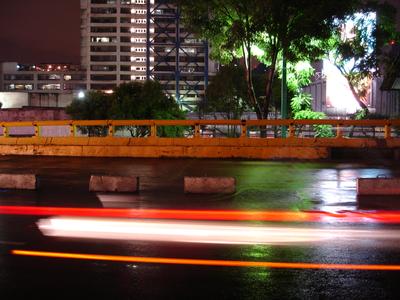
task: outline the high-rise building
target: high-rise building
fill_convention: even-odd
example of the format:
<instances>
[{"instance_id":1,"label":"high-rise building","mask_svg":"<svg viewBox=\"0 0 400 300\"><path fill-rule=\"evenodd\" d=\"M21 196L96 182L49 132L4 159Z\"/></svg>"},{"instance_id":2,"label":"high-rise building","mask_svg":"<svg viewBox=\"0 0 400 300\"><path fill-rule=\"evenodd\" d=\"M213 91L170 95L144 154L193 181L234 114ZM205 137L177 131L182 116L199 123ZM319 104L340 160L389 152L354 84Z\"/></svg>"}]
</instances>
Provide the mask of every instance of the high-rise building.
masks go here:
<instances>
[{"instance_id":1,"label":"high-rise building","mask_svg":"<svg viewBox=\"0 0 400 300\"><path fill-rule=\"evenodd\" d=\"M180 20L179 9L168 0L81 0L81 64L87 71L87 89L108 91L124 82L139 80L154 79L160 81L167 93L173 96L185 108L190 110L204 95L208 80L209 73L214 71L214 64L208 61L208 44L204 41L199 40L186 31Z\"/></svg>"}]
</instances>

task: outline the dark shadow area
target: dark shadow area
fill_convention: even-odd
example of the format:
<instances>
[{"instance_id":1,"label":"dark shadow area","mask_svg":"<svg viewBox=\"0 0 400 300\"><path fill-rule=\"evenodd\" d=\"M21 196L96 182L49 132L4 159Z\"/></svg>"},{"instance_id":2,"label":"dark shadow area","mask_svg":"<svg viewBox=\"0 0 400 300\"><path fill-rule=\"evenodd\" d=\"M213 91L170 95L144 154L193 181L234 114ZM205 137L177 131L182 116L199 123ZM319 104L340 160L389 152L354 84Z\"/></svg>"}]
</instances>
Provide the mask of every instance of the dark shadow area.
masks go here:
<instances>
[{"instance_id":1,"label":"dark shadow area","mask_svg":"<svg viewBox=\"0 0 400 300\"><path fill-rule=\"evenodd\" d=\"M394 160L395 156L394 150L392 149L357 148L331 148L331 159L336 160L362 160L374 162L385 160Z\"/></svg>"},{"instance_id":2,"label":"dark shadow area","mask_svg":"<svg viewBox=\"0 0 400 300\"><path fill-rule=\"evenodd\" d=\"M400 210L400 195L398 196L379 196L373 195L375 196L357 196L358 209L363 210Z\"/></svg>"}]
</instances>

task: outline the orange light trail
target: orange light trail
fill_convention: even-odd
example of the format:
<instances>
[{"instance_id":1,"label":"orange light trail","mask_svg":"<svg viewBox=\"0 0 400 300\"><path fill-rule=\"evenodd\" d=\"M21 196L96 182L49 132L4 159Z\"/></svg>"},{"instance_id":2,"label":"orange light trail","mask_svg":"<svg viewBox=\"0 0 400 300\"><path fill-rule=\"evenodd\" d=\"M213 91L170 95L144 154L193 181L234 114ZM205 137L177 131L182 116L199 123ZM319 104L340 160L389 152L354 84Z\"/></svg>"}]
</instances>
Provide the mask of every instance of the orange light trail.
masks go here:
<instances>
[{"instance_id":1,"label":"orange light trail","mask_svg":"<svg viewBox=\"0 0 400 300\"><path fill-rule=\"evenodd\" d=\"M400 265L387 265L355 264L329 264L290 262L241 261L233 260L217 260L195 259L173 258L151 257L124 256L89 254L68 253L56 252L28 251L24 250L13 250L12 255L54 258L74 259L83 260L94 260L120 262L133 263L143 263L166 264L189 265L210 266L233 267L258 267L269 268L292 269L327 269L350 270L365 270L388 271L400 271Z\"/></svg>"},{"instance_id":2,"label":"orange light trail","mask_svg":"<svg viewBox=\"0 0 400 300\"><path fill-rule=\"evenodd\" d=\"M385 223L400 223L400 211L343 211L334 213L321 211L303 211L299 212L291 211L250 211L228 210L182 210L160 209L118 209L96 208L74 208L52 207L16 206L0 206L0 214L21 215L50 216L75 216L98 217L134 218L141 219L165 219L188 220L213 220L236 221L261 221L284 222L337 222L360 223L370 222Z\"/></svg>"}]
</instances>

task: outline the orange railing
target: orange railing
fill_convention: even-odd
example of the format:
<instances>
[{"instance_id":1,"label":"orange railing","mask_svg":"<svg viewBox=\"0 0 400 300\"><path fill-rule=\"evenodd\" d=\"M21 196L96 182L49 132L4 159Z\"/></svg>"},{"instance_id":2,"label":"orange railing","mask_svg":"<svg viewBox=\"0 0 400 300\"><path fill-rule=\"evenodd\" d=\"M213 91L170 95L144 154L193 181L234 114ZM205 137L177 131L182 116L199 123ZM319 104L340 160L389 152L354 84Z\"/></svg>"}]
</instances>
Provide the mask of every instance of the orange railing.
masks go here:
<instances>
[{"instance_id":1,"label":"orange railing","mask_svg":"<svg viewBox=\"0 0 400 300\"><path fill-rule=\"evenodd\" d=\"M12 137L46 137L69 136L74 137L85 136L82 132L81 128L101 127L104 133L102 137L118 137L117 133L121 128L134 127L141 127L149 129L145 137L158 137L158 129L163 127L176 126L184 127L185 134L179 137L193 138L210 137L225 137L248 138L264 136L269 138L273 137L277 138L281 136L282 128L287 131L286 137L291 138L318 138L318 126L324 125L327 126L326 131L332 133L330 137L337 138L379 138L387 139L400 137L400 120L341 120L325 119L323 120L68 120L46 121L4 122L0 123L0 133L3 138ZM58 128L63 130L56 131L43 130L50 128L54 129ZM227 134L227 128L231 128L231 135ZM265 135L259 134L264 131Z\"/></svg>"}]
</instances>

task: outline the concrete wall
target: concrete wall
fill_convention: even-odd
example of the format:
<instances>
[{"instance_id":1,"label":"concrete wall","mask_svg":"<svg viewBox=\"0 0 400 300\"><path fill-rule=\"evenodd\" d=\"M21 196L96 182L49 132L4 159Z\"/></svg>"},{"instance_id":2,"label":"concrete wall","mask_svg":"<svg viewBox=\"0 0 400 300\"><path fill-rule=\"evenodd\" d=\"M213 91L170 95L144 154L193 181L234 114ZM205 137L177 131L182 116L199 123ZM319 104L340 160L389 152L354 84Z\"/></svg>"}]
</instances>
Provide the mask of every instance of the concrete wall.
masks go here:
<instances>
[{"instance_id":1,"label":"concrete wall","mask_svg":"<svg viewBox=\"0 0 400 300\"><path fill-rule=\"evenodd\" d=\"M19 121L29 121L50 120L67 120L71 118L66 114L65 109L57 108L36 108L26 107L28 108L12 109L0 109L0 121L4 122Z\"/></svg>"},{"instance_id":2,"label":"concrete wall","mask_svg":"<svg viewBox=\"0 0 400 300\"><path fill-rule=\"evenodd\" d=\"M236 189L236 179L233 177L184 177L184 193L205 194L231 194L235 193Z\"/></svg>"},{"instance_id":3,"label":"concrete wall","mask_svg":"<svg viewBox=\"0 0 400 300\"><path fill-rule=\"evenodd\" d=\"M330 157L330 150L326 147L308 147L256 146L222 145L190 145L191 141L187 141L179 145L174 145L169 141L152 142L147 139L140 141L136 139L114 138L55 137L28 138L10 137L5 139L0 138L0 155L31 155L54 156L97 157L126 157L149 158L163 158L167 157L176 158L235 158L258 159L303 159L308 160L325 159Z\"/></svg>"},{"instance_id":4,"label":"concrete wall","mask_svg":"<svg viewBox=\"0 0 400 300\"><path fill-rule=\"evenodd\" d=\"M75 96L76 95L70 94L59 94L58 103L58 107L65 107L71 104Z\"/></svg>"}]
</instances>

